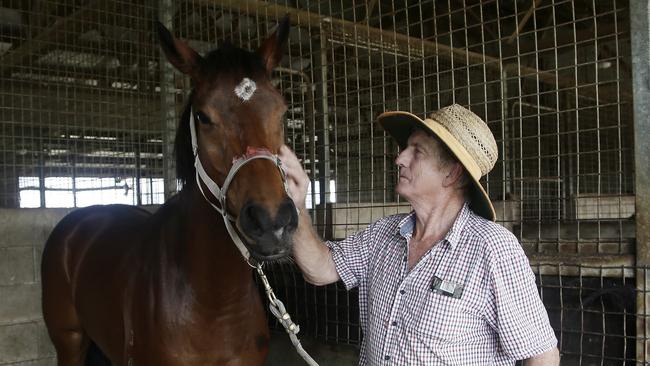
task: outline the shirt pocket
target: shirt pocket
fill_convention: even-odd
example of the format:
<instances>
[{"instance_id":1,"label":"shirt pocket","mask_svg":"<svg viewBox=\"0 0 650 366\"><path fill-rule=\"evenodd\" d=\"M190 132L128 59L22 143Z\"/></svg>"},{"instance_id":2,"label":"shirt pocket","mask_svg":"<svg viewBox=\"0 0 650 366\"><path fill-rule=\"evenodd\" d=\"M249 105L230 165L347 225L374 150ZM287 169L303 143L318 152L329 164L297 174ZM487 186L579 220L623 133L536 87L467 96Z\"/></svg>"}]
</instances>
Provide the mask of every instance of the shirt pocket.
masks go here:
<instances>
[{"instance_id":1,"label":"shirt pocket","mask_svg":"<svg viewBox=\"0 0 650 366\"><path fill-rule=\"evenodd\" d=\"M480 328L483 321L479 310L474 308L465 300L461 298L460 299L429 291L426 295L427 297L420 309L416 311L406 312L405 317L405 326L412 330L420 336L442 342L452 342L463 339Z\"/></svg>"}]
</instances>

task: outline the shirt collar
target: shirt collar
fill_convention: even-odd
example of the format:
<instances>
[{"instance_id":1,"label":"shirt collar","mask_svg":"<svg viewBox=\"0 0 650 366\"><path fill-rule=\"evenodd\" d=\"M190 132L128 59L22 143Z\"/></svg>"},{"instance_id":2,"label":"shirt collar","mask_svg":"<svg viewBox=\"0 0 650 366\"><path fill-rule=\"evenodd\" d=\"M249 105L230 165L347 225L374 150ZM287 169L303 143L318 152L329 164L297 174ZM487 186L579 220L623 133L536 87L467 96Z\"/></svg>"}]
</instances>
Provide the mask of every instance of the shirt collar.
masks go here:
<instances>
[{"instance_id":1,"label":"shirt collar","mask_svg":"<svg viewBox=\"0 0 650 366\"><path fill-rule=\"evenodd\" d=\"M411 211L408 215L401 220L398 225L399 229L399 232L401 236L407 238L412 235L415 225L415 211Z\"/></svg>"},{"instance_id":2,"label":"shirt collar","mask_svg":"<svg viewBox=\"0 0 650 366\"><path fill-rule=\"evenodd\" d=\"M451 228L444 237L442 241L447 241L453 249L457 246L460 239L460 236L469 217L470 211L468 203L466 202L461 209L456 218ZM415 211L411 211L411 213L402 219L398 224L399 230L399 234L403 237L408 239L412 234L415 227L415 220L416 218Z\"/></svg>"}]
</instances>

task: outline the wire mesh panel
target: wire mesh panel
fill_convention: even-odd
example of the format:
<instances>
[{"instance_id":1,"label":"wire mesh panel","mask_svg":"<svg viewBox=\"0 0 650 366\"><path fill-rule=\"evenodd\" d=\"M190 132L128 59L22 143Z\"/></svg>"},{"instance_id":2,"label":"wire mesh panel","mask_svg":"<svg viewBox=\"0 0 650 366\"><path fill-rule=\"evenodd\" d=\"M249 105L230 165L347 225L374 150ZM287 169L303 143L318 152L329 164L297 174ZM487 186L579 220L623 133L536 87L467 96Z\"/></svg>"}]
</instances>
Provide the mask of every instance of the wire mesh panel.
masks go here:
<instances>
[{"instance_id":1,"label":"wire mesh panel","mask_svg":"<svg viewBox=\"0 0 650 366\"><path fill-rule=\"evenodd\" d=\"M319 233L327 239L341 239L383 216L411 211L409 204L395 194L397 147L374 122L385 110L406 110L422 117L453 102L465 105L486 121L497 139L500 159L483 182L497 209L497 220L517 235L538 273L538 284L566 356L577 364L619 364L632 361L636 329L633 303L612 304L619 291L628 291L635 271L598 271L601 265L631 266L634 261L634 177L632 141L630 20L627 0L424 0L319 1L145 0L44 0L31 2L6 0L1 3L0 56L0 207L77 207L99 203L156 204L178 189L173 178L172 139L191 82L160 60L152 22L159 19L201 54L225 41L254 50L286 13L293 24L286 56L271 78L288 103L284 136L303 163L312 181L307 204ZM358 344L361 338L356 292L346 292L340 284L317 289L305 283L292 265L273 266L270 278L306 333L331 341ZM587 256L594 270L583 271L579 263ZM570 258L575 265L571 271L557 264Z\"/></svg>"},{"instance_id":2,"label":"wire mesh panel","mask_svg":"<svg viewBox=\"0 0 650 366\"><path fill-rule=\"evenodd\" d=\"M157 8L147 2L113 1L5 1L0 11L3 19L1 40L0 135L2 139L0 163L0 206L5 207L78 207L101 203L145 204L162 202L161 169L162 163L158 93L158 53L153 37L151 23Z\"/></svg>"},{"instance_id":3,"label":"wire mesh panel","mask_svg":"<svg viewBox=\"0 0 650 366\"><path fill-rule=\"evenodd\" d=\"M638 339L646 340L645 334L637 334L637 326L639 322L646 324L646 319L636 314L637 297L647 296L647 288L637 288L634 277L635 273L647 274L648 268L644 267L575 265L543 263L532 267L537 275L537 283L552 326L555 330L562 356L562 365L630 365L640 363L646 359L636 359L636 343Z\"/></svg>"}]
</instances>

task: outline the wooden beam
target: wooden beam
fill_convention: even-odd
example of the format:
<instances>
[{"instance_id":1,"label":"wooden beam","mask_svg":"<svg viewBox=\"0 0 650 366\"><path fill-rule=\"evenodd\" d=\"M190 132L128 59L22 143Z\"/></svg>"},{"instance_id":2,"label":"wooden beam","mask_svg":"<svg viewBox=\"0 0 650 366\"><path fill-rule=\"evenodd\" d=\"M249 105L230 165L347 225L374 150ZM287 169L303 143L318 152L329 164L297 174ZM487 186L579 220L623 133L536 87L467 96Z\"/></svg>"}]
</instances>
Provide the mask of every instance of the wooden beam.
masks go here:
<instances>
[{"instance_id":1,"label":"wooden beam","mask_svg":"<svg viewBox=\"0 0 650 366\"><path fill-rule=\"evenodd\" d=\"M512 33L507 42L508 44L512 44L514 40L521 31L522 31L529 19L531 17L535 10L541 0L535 0L527 12L519 23L518 29Z\"/></svg>"},{"instance_id":2,"label":"wooden beam","mask_svg":"<svg viewBox=\"0 0 650 366\"><path fill-rule=\"evenodd\" d=\"M14 49L7 51L0 59L0 75L4 75L12 69L19 65L22 65L24 60L38 53L46 47L50 47L63 41L63 39L71 33L73 28L81 21L88 19L97 14L100 9L102 4L106 4L107 0L95 0L78 9L68 16L57 20L50 26L31 39L27 40Z\"/></svg>"},{"instance_id":3,"label":"wooden beam","mask_svg":"<svg viewBox=\"0 0 650 366\"><path fill-rule=\"evenodd\" d=\"M390 30L384 30L348 21L301 10L287 6L254 0L197 0L198 3L210 4L252 15L260 15L273 19L278 19L288 14L293 25L318 30L324 29L323 33L334 40L355 46L398 53L411 57L420 58L431 55L435 55L468 65L483 65L487 68L500 72L508 69L512 75L529 78L535 78L540 82L556 88L570 90L575 89L574 79L564 79L557 76L555 72L547 71L525 66L519 66L515 63L511 64L503 64L499 58L450 46L432 41L412 37ZM604 101L616 101L620 95L606 91L595 92L589 88L588 90L580 91L580 95L593 98L598 98ZM621 99L631 100L631 94L624 92L620 92Z\"/></svg>"},{"instance_id":4,"label":"wooden beam","mask_svg":"<svg viewBox=\"0 0 650 366\"><path fill-rule=\"evenodd\" d=\"M127 16L134 7L122 7L119 14L115 7L115 3L110 0L92 0L88 4L78 8L68 16L58 19L47 28L42 28L41 32L26 40L16 48L10 50L0 57L0 75L5 75L10 71L18 66L28 64L27 60L42 54L45 49L56 48L65 43L77 43L77 38L71 41L67 39L71 34L77 36L81 35L77 30L81 23L88 22L95 22L99 25L103 21L105 21L106 13L113 14L115 21L111 25L121 25L128 26L133 30L133 21ZM30 26L30 32L39 28L35 25ZM142 25L139 29L143 29Z\"/></svg>"},{"instance_id":5,"label":"wooden beam","mask_svg":"<svg viewBox=\"0 0 650 366\"><path fill-rule=\"evenodd\" d=\"M364 21L362 21L362 23L367 24L369 24L370 17L372 13L377 2L377 0L368 0L370 1L366 1L366 13Z\"/></svg>"},{"instance_id":6,"label":"wooden beam","mask_svg":"<svg viewBox=\"0 0 650 366\"><path fill-rule=\"evenodd\" d=\"M549 254L533 254L528 256L530 264L534 272L541 275L593 277L600 278L605 277L622 278L620 277L632 278L635 276L634 263L634 254L603 255L597 255L591 256L585 255Z\"/></svg>"}]
</instances>

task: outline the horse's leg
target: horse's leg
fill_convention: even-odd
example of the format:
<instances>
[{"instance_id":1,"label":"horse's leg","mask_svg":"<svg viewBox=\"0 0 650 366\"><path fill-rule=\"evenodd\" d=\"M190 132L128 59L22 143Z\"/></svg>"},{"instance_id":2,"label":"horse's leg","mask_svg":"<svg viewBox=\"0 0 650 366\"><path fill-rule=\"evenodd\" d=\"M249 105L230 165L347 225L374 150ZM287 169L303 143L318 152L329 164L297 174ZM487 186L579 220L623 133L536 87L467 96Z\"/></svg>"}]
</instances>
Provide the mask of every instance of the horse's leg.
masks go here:
<instances>
[{"instance_id":1,"label":"horse's leg","mask_svg":"<svg viewBox=\"0 0 650 366\"><path fill-rule=\"evenodd\" d=\"M61 298L56 302L47 300L46 291L44 291L43 304L44 318L48 329L49 335L56 350L58 363L59 366L83 366L85 362L86 353L91 340L86 336L78 320L73 307L63 309Z\"/></svg>"},{"instance_id":2,"label":"horse's leg","mask_svg":"<svg viewBox=\"0 0 650 366\"><path fill-rule=\"evenodd\" d=\"M90 343L88 338L81 332L73 330L66 331L59 331L54 334L50 331L50 336L54 344L57 354L57 362L58 366L84 366L86 363L86 354Z\"/></svg>"},{"instance_id":3,"label":"horse's leg","mask_svg":"<svg viewBox=\"0 0 650 366\"><path fill-rule=\"evenodd\" d=\"M63 241L57 240L53 234L46 245L43 255L41 274L42 282L42 302L43 316L49 334L57 353L58 366L84 366L85 358L90 341L83 329L75 308L72 293L72 289L65 268L65 250Z\"/></svg>"}]
</instances>

